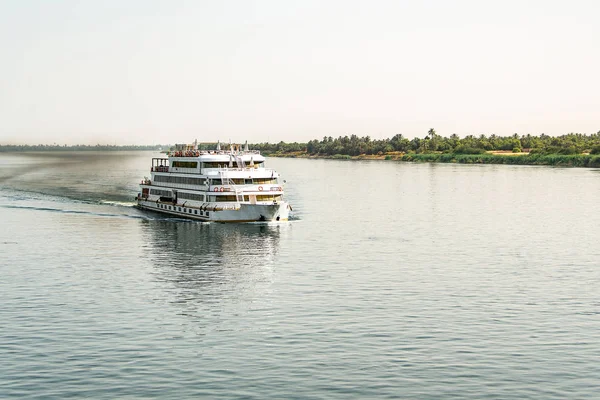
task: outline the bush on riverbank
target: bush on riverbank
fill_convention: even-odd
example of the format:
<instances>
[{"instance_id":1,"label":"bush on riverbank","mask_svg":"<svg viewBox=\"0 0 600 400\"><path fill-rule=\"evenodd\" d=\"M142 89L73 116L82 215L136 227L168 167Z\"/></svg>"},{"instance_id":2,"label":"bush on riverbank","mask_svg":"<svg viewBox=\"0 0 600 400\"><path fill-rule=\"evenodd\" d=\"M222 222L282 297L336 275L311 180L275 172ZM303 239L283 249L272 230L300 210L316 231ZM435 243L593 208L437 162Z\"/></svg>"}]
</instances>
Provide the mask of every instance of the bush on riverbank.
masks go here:
<instances>
[{"instance_id":1,"label":"bush on riverbank","mask_svg":"<svg viewBox=\"0 0 600 400\"><path fill-rule=\"evenodd\" d=\"M457 147L456 147L452 153L455 154L469 154L473 155L482 154L486 153L486 150L482 148L477 148L461 145Z\"/></svg>"},{"instance_id":2,"label":"bush on riverbank","mask_svg":"<svg viewBox=\"0 0 600 400\"><path fill-rule=\"evenodd\" d=\"M430 154L406 154L400 158L401 161L418 162L433 162L450 163L473 164L496 164L519 165L545 165L556 166L579 167L600 167L600 155L567 155L549 154L551 155L537 154L508 156L504 155L488 154L475 155L469 154Z\"/></svg>"},{"instance_id":3,"label":"bush on riverbank","mask_svg":"<svg viewBox=\"0 0 600 400\"><path fill-rule=\"evenodd\" d=\"M577 155L582 153L582 150L574 146L559 147L557 146L548 146L550 147L532 149L529 154L550 155Z\"/></svg>"},{"instance_id":4,"label":"bush on riverbank","mask_svg":"<svg viewBox=\"0 0 600 400\"><path fill-rule=\"evenodd\" d=\"M331 157L332 159L336 159L341 160L346 159L351 159L352 157L350 155L336 154Z\"/></svg>"}]
</instances>

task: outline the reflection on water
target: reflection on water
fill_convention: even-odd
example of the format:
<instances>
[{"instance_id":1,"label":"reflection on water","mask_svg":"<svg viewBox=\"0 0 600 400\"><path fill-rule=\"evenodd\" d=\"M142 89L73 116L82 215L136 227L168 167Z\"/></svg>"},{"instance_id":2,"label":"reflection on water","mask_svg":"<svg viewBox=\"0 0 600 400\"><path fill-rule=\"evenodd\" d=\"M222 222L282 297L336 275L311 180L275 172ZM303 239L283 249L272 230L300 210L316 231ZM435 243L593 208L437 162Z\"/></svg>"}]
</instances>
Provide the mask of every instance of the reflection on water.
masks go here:
<instances>
[{"instance_id":1,"label":"reflection on water","mask_svg":"<svg viewBox=\"0 0 600 400\"><path fill-rule=\"evenodd\" d=\"M206 305L218 301L224 306L236 306L247 307L253 299L262 296L269 288L272 282L273 269L279 244L281 230L286 228L285 224L268 225L262 224L212 224L167 220L142 221L145 237L149 246L145 252L154 269L155 278L166 288L168 303L179 305L187 315L201 317Z\"/></svg>"}]
</instances>

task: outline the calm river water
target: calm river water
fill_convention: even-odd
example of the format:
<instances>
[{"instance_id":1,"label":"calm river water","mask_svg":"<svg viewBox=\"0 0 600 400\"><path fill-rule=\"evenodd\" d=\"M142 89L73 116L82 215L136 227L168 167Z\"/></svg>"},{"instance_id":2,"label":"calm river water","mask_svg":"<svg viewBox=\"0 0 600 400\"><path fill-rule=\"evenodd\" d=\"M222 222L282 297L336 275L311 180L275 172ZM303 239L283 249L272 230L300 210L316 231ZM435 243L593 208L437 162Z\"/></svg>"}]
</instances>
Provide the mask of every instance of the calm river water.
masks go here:
<instances>
[{"instance_id":1,"label":"calm river water","mask_svg":"<svg viewBox=\"0 0 600 400\"><path fill-rule=\"evenodd\" d=\"M474 398L529 399L599 398L600 387L600 170L476 165L413 164L393 162L267 159L287 180L286 195L294 210L294 221L271 226L205 224L167 218L132 208L139 180L148 173L153 152L71 154L0 154L0 397L29 398L212 398L343 399L352 398L457 399Z\"/></svg>"}]
</instances>

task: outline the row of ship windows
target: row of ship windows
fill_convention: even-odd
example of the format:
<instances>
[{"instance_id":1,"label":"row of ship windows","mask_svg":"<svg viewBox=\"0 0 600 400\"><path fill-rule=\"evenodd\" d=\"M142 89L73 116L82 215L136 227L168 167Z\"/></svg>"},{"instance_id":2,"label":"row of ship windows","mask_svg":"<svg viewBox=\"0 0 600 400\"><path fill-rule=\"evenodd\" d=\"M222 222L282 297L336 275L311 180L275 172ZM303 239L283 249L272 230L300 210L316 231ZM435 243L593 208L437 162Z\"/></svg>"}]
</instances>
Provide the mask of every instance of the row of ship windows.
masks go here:
<instances>
[{"instance_id":1,"label":"row of ship windows","mask_svg":"<svg viewBox=\"0 0 600 400\"><path fill-rule=\"evenodd\" d=\"M202 194L197 194L180 192L178 194L178 198L181 199L196 201L200 202L204 202L206 197ZM223 195L221 196L208 196L208 202L236 202L238 198L234 195ZM264 195L256 195L256 201L277 201L281 200L282 195L275 195L268 194ZM151 189L150 192L151 195L157 195L169 198L173 196L170 191L155 189ZM250 201L249 195L244 195L244 201Z\"/></svg>"},{"instance_id":2,"label":"row of ship windows","mask_svg":"<svg viewBox=\"0 0 600 400\"><path fill-rule=\"evenodd\" d=\"M234 183L232 184L242 185L247 184L245 185L256 184L276 184L278 179L274 178L263 178L243 179L239 179L235 178L237 179L230 179L228 180ZM213 185L218 185L222 183L220 183L213 183ZM220 182L222 180L215 180Z\"/></svg>"},{"instance_id":3,"label":"row of ship windows","mask_svg":"<svg viewBox=\"0 0 600 400\"><path fill-rule=\"evenodd\" d=\"M209 202L236 202L238 198L234 195L225 195L221 196L208 196ZM281 200L282 195L256 195L256 201L277 201ZM250 199L248 195L244 195L244 201L248 202Z\"/></svg>"},{"instance_id":4,"label":"row of ship windows","mask_svg":"<svg viewBox=\"0 0 600 400\"><path fill-rule=\"evenodd\" d=\"M173 176L155 175L154 181L158 182L171 183L183 184L194 185L204 185L206 180L206 179L202 178L198 178L184 177Z\"/></svg>"},{"instance_id":5,"label":"row of ship windows","mask_svg":"<svg viewBox=\"0 0 600 400\"><path fill-rule=\"evenodd\" d=\"M209 215L209 211L205 211L196 209L185 208L163 204L158 204L158 208L164 209L166 210L177 211L192 214L204 216L208 217Z\"/></svg>"},{"instance_id":6,"label":"row of ship windows","mask_svg":"<svg viewBox=\"0 0 600 400\"><path fill-rule=\"evenodd\" d=\"M205 197L203 194L196 194L182 192L178 194L179 199L183 199L197 201L204 201ZM157 195L163 197L170 198L173 196L171 191L156 189L150 189L150 194L153 195Z\"/></svg>"},{"instance_id":7,"label":"row of ship windows","mask_svg":"<svg viewBox=\"0 0 600 400\"><path fill-rule=\"evenodd\" d=\"M155 175L154 179L156 182L171 183L181 184L196 185L205 185L207 180L205 178L201 178L183 177L175 176ZM277 178L265 178L243 179L237 179L229 179L229 182L238 185L245 185L255 184L259 185L268 184L277 184ZM209 181L210 185L222 185L223 183L221 179L210 179Z\"/></svg>"},{"instance_id":8,"label":"row of ship windows","mask_svg":"<svg viewBox=\"0 0 600 400\"><path fill-rule=\"evenodd\" d=\"M184 161L174 161L172 164L173 167L178 168L198 168L198 162ZM205 162L201 164L201 168L227 168L229 164L221 162ZM254 166L259 166L263 162L254 162Z\"/></svg>"}]
</instances>

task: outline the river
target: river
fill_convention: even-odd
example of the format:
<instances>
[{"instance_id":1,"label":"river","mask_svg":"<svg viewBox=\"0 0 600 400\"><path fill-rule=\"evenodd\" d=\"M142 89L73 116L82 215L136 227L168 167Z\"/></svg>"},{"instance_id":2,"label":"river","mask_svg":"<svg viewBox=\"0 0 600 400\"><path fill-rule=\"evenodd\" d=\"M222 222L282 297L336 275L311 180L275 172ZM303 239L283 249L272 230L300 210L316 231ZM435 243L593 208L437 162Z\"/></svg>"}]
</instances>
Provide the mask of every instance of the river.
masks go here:
<instances>
[{"instance_id":1,"label":"river","mask_svg":"<svg viewBox=\"0 0 600 400\"><path fill-rule=\"evenodd\" d=\"M153 152L0 154L0 398L95 398L340 399L355 398L458 399L476 398L527 399L597 398L600 391L600 201L600 170L496 165L417 164L384 161L346 161L267 158L267 163L286 178L286 197L293 207L293 220L273 225L209 224L168 218L132 207L138 183L148 173Z\"/></svg>"}]
</instances>

